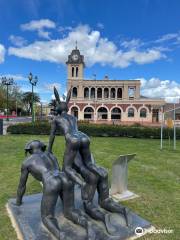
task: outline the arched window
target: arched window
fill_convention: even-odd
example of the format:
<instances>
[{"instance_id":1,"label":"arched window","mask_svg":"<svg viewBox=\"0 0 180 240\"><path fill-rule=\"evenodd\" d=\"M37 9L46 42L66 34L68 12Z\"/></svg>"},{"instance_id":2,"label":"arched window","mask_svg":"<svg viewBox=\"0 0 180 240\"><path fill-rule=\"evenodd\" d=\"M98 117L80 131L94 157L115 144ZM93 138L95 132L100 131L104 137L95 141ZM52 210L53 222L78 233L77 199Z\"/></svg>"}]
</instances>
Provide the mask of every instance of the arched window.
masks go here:
<instances>
[{"instance_id":1,"label":"arched window","mask_svg":"<svg viewBox=\"0 0 180 240\"><path fill-rule=\"evenodd\" d=\"M111 99L115 99L115 88L111 88L111 92L110 95Z\"/></svg>"},{"instance_id":2,"label":"arched window","mask_svg":"<svg viewBox=\"0 0 180 240\"><path fill-rule=\"evenodd\" d=\"M102 98L102 88L98 88L97 91L97 98Z\"/></svg>"},{"instance_id":3,"label":"arched window","mask_svg":"<svg viewBox=\"0 0 180 240\"><path fill-rule=\"evenodd\" d=\"M118 88L117 91L117 98L121 99L122 97L122 88Z\"/></svg>"},{"instance_id":4,"label":"arched window","mask_svg":"<svg viewBox=\"0 0 180 240\"><path fill-rule=\"evenodd\" d=\"M104 120L108 118L108 113L106 108L102 107L101 106L98 110L98 119L100 120Z\"/></svg>"},{"instance_id":5,"label":"arched window","mask_svg":"<svg viewBox=\"0 0 180 240\"><path fill-rule=\"evenodd\" d=\"M104 98L107 98L105 99L109 98L109 89L108 88L104 88Z\"/></svg>"},{"instance_id":6,"label":"arched window","mask_svg":"<svg viewBox=\"0 0 180 240\"><path fill-rule=\"evenodd\" d=\"M85 87L87 88L84 88L84 98L89 98L89 88Z\"/></svg>"},{"instance_id":7,"label":"arched window","mask_svg":"<svg viewBox=\"0 0 180 240\"><path fill-rule=\"evenodd\" d=\"M94 119L94 109L91 107L86 107L84 110L84 119L86 119L87 121L87 119L91 120Z\"/></svg>"},{"instance_id":8,"label":"arched window","mask_svg":"<svg viewBox=\"0 0 180 240\"><path fill-rule=\"evenodd\" d=\"M134 109L133 108L129 108L128 111L128 117L134 117Z\"/></svg>"},{"instance_id":9,"label":"arched window","mask_svg":"<svg viewBox=\"0 0 180 240\"><path fill-rule=\"evenodd\" d=\"M76 77L78 77L78 67L76 67Z\"/></svg>"},{"instance_id":10,"label":"arched window","mask_svg":"<svg viewBox=\"0 0 180 240\"><path fill-rule=\"evenodd\" d=\"M144 108L143 107L140 111L140 118L146 118L147 116L147 110Z\"/></svg>"},{"instance_id":11,"label":"arched window","mask_svg":"<svg viewBox=\"0 0 180 240\"><path fill-rule=\"evenodd\" d=\"M74 67L72 67L72 77L74 77Z\"/></svg>"},{"instance_id":12,"label":"arched window","mask_svg":"<svg viewBox=\"0 0 180 240\"><path fill-rule=\"evenodd\" d=\"M117 119L121 119L121 110L118 108L113 108L111 112L111 119L116 120Z\"/></svg>"},{"instance_id":13,"label":"arched window","mask_svg":"<svg viewBox=\"0 0 180 240\"><path fill-rule=\"evenodd\" d=\"M77 98L77 87L73 87L72 93L72 97L75 98Z\"/></svg>"},{"instance_id":14,"label":"arched window","mask_svg":"<svg viewBox=\"0 0 180 240\"><path fill-rule=\"evenodd\" d=\"M71 114L78 119L78 108L75 106L71 108Z\"/></svg>"},{"instance_id":15,"label":"arched window","mask_svg":"<svg viewBox=\"0 0 180 240\"><path fill-rule=\"evenodd\" d=\"M90 97L91 98L95 98L95 88L91 88Z\"/></svg>"}]
</instances>

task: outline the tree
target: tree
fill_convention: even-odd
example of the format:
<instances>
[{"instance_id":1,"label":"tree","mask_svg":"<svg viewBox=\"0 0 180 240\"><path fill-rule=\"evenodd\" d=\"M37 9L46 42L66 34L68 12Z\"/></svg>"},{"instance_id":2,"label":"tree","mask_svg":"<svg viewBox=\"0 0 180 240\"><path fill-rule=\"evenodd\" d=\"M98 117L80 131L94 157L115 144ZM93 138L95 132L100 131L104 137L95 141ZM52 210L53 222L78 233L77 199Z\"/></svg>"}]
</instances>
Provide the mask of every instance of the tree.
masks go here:
<instances>
[{"instance_id":1,"label":"tree","mask_svg":"<svg viewBox=\"0 0 180 240\"><path fill-rule=\"evenodd\" d=\"M23 93L17 85L13 85L9 86L8 97L9 95L9 110L10 112L18 110L16 109L18 108L21 112L21 110L23 107L22 101L22 97ZM1 84L0 85L0 109L4 111L7 107L7 87L5 85Z\"/></svg>"},{"instance_id":2,"label":"tree","mask_svg":"<svg viewBox=\"0 0 180 240\"><path fill-rule=\"evenodd\" d=\"M13 111L21 112L23 108L24 104L23 103L22 97L23 99L23 93L17 85L13 85L13 87L12 85L9 91L10 101L10 110Z\"/></svg>"},{"instance_id":3,"label":"tree","mask_svg":"<svg viewBox=\"0 0 180 240\"><path fill-rule=\"evenodd\" d=\"M55 99L51 99L51 100L48 105L52 108L51 109L50 114L54 115L55 114L56 104L56 100Z\"/></svg>"},{"instance_id":4,"label":"tree","mask_svg":"<svg viewBox=\"0 0 180 240\"><path fill-rule=\"evenodd\" d=\"M22 100L26 109L27 113L29 114L31 113L32 115L32 92L25 92L22 97ZM36 93L34 93L33 96L33 102L36 103L40 102L40 98L38 94Z\"/></svg>"},{"instance_id":5,"label":"tree","mask_svg":"<svg viewBox=\"0 0 180 240\"><path fill-rule=\"evenodd\" d=\"M55 109L56 105L56 100L55 99L51 99L51 100L48 105L54 109Z\"/></svg>"},{"instance_id":6,"label":"tree","mask_svg":"<svg viewBox=\"0 0 180 240\"><path fill-rule=\"evenodd\" d=\"M6 107L6 93L4 88L1 84L0 89L0 109L5 109Z\"/></svg>"}]
</instances>

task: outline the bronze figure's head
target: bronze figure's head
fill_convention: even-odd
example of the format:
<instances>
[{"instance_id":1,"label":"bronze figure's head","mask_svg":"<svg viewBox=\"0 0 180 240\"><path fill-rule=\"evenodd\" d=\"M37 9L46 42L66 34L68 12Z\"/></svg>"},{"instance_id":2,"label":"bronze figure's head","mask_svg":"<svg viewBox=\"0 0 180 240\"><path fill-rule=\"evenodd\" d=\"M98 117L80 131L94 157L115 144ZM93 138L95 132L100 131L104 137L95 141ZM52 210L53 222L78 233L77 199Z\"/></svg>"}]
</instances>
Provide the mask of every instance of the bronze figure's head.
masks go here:
<instances>
[{"instance_id":1,"label":"bronze figure's head","mask_svg":"<svg viewBox=\"0 0 180 240\"><path fill-rule=\"evenodd\" d=\"M56 112L57 114L61 114L63 112L68 112L69 108L68 110L68 104L70 100L71 96L71 87L69 90L67 94L66 101L61 101L59 95L58 91L57 90L55 86L54 88L54 93L56 101Z\"/></svg>"},{"instance_id":2,"label":"bronze figure's head","mask_svg":"<svg viewBox=\"0 0 180 240\"><path fill-rule=\"evenodd\" d=\"M30 154L37 153L40 151L44 152L46 149L46 145L42 142L38 140L34 140L29 142L28 142L25 147L25 154L26 156L28 152Z\"/></svg>"}]
</instances>

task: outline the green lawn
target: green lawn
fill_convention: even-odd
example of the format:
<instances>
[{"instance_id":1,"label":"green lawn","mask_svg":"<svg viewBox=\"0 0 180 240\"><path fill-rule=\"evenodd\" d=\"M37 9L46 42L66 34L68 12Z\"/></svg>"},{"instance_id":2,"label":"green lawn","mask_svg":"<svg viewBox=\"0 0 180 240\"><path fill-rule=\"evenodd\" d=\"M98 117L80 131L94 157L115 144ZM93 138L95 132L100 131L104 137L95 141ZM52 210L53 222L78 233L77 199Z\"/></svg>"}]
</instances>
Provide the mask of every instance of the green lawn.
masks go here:
<instances>
[{"instance_id":1,"label":"green lawn","mask_svg":"<svg viewBox=\"0 0 180 240\"><path fill-rule=\"evenodd\" d=\"M166 145L166 150L160 151L159 148L159 140L155 140L118 138L91 138L91 149L94 154L97 163L109 169L110 174L112 162L116 159L119 154L136 153L137 155L136 160L131 162L129 166L129 189L138 194L140 197L123 203L125 204L137 213L151 222L156 228L167 229L174 229L174 234L155 234L149 235L141 239L170 239L168 240L180 239L180 232L178 228L180 225L180 187L179 183L180 169L180 141L177 142L177 148L176 152L168 149ZM39 139L47 143L48 141L48 136L12 135L0 137L0 240L9 240L16 239L16 235L11 225L5 209L5 205L8 199L16 196L16 192L20 170L21 163L24 158L24 146L27 141L34 139ZM55 142L54 151L61 163L64 150L64 141L62 137L57 137ZM41 186L31 177L28 181L27 190L27 194L41 191Z\"/></svg>"}]
</instances>

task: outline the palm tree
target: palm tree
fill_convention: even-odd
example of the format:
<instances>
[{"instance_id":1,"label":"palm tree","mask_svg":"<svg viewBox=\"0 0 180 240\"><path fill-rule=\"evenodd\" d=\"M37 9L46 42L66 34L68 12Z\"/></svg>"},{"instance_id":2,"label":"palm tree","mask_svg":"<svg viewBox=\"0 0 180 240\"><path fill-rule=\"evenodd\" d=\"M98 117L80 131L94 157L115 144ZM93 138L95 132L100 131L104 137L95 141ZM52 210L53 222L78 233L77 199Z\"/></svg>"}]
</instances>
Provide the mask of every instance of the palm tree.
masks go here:
<instances>
[{"instance_id":1,"label":"palm tree","mask_svg":"<svg viewBox=\"0 0 180 240\"><path fill-rule=\"evenodd\" d=\"M51 107L50 113L53 115L55 114L56 104L56 100L55 99L51 99L51 100L48 105Z\"/></svg>"},{"instance_id":2,"label":"palm tree","mask_svg":"<svg viewBox=\"0 0 180 240\"><path fill-rule=\"evenodd\" d=\"M56 106L56 100L55 99L51 99L51 100L48 105L53 108L57 107Z\"/></svg>"},{"instance_id":3,"label":"palm tree","mask_svg":"<svg viewBox=\"0 0 180 240\"><path fill-rule=\"evenodd\" d=\"M31 115L32 113L32 92L25 92L23 95L22 99L24 103L26 109L29 115L31 111ZM40 98L38 94L37 93L33 93L33 102L35 103L40 102Z\"/></svg>"}]
</instances>

